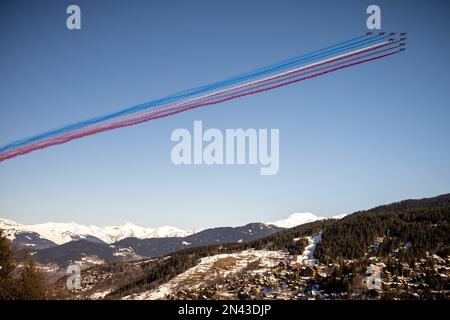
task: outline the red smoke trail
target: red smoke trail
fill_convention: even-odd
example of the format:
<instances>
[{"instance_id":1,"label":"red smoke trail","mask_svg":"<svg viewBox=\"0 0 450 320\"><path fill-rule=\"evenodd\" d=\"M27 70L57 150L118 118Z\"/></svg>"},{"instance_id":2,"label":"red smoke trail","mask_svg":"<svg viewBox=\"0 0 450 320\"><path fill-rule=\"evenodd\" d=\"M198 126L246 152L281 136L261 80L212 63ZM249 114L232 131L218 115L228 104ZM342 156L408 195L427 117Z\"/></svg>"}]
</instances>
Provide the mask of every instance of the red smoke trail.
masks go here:
<instances>
[{"instance_id":1,"label":"red smoke trail","mask_svg":"<svg viewBox=\"0 0 450 320\"><path fill-rule=\"evenodd\" d=\"M195 100L197 104L200 100L203 103L212 99L217 99L218 95L220 98L233 96L237 93L243 93L253 89L262 87L277 83L306 74L322 70L346 63L391 50L392 50L400 46L399 45L390 48L365 55L336 64L330 65L324 68L316 68L319 66L329 64L332 62L348 58L352 56L359 55L365 52L372 51L387 46L391 46L399 41L388 43L383 45L375 46L371 48L329 60L306 67L300 68L290 72L286 72L281 75L269 77L265 80L261 79L248 84L241 85L234 87L215 93L209 94L206 96L188 100L184 102L168 105L146 111L133 115L99 124L95 126L99 128L108 127L113 124L128 122L134 120L150 115L161 114L165 112L174 111L174 110L183 109L186 104ZM246 86L249 85L245 90L237 90ZM315 67L316 69L306 72L304 71ZM275 79L279 79L282 78L281 80L272 81ZM230 91L231 93L223 94ZM254 85L260 83L260 85ZM92 129L93 127L88 128Z\"/></svg>"},{"instance_id":2,"label":"red smoke trail","mask_svg":"<svg viewBox=\"0 0 450 320\"><path fill-rule=\"evenodd\" d=\"M272 86L233 95L229 97L221 98L217 100L202 103L197 102L190 105L183 106L179 109L175 110L168 110L159 114L154 114L141 118L130 120L128 122L118 123L114 123L108 126L87 128L82 131L75 131L56 137L51 138L34 143L15 149L0 153L0 161L2 161L37 150L71 141L75 139L94 134L118 128L134 125L148 121L165 117L189 110L201 107L213 105L238 98L245 96L270 90L323 75L329 73L367 62L376 60L399 53L399 51L389 53L340 66L304 77L285 82Z\"/></svg>"}]
</instances>

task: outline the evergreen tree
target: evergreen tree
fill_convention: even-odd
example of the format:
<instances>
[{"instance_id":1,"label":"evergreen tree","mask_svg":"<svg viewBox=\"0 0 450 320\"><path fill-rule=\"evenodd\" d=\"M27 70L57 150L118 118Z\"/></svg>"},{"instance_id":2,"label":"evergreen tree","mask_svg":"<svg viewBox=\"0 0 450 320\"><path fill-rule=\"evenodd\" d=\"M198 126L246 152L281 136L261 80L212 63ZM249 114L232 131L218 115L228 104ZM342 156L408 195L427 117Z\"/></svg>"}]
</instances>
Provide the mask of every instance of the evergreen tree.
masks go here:
<instances>
[{"instance_id":1,"label":"evergreen tree","mask_svg":"<svg viewBox=\"0 0 450 320\"><path fill-rule=\"evenodd\" d=\"M3 234L2 230L0 230L0 300L31 299L44 299L46 289L44 279L42 275L36 267L34 260L28 257L26 262L19 275L17 272L19 269L14 259L14 255L9 241Z\"/></svg>"},{"instance_id":2,"label":"evergreen tree","mask_svg":"<svg viewBox=\"0 0 450 320\"><path fill-rule=\"evenodd\" d=\"M19 285L20 294L20 298L26 300L40 300L45 299L45 290L44 279L40 271L36 269L36 265L33 259L28 259L28 260L22 270Z\"/></svg>"},{"instance_id":3,"label":"evergreen tree","mask_svg":"<svg viewBox=\"0 0 450 320\"><path fill-rule=\"evenodd\" d=\"M14 299L16 295L14 276L16 266L13 259L13 254L10 245L9 241L3 234L2 230L0 230L0 300L7 300Z\"/></svg>"}]
</instances>

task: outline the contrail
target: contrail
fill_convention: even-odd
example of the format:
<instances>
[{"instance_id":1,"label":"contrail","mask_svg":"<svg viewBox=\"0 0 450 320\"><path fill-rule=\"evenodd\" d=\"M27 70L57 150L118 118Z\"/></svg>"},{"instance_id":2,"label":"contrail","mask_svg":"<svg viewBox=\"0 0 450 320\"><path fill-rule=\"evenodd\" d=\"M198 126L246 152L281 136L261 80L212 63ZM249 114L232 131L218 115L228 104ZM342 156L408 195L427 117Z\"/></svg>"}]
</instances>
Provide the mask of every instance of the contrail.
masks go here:
<instances>
[{"instance_id":1,"label":"contrail","mask_svg":"<svg viewBox=\"0 0 450 320\"><path fill-rule=\"evenodd\" d=\"M271 90L291 84L313 78L353 66L387 57L403 51L400 46L404 45L403 39L390 38L386 40L387 36L376 36L372 37L362 36L329 47L251 72L208 85L188 90L160 99L147 103L135 106L110 114L83 121L38 135L10 143L0 148L0 162L36 150L63 143L86 136L118 128L134 125L148 121L165 117L196 108L214 105L249 95ZM308 61L313 63L305 65Z\"/></svg>"},{"instance_id":2,"label":"contrail","mask_svg":"<svg viewBox=\"0 0 450 320\"><path fill-rule=\"evenodd\" d=\"M277 71L279 71L294 63L298 65L315 60L354 48L356 46L362 46L372 42L386 38L387 36L382 37L378 36L370 37L365 36L346 41L323 49L315 51L309 54L300 56L272 66L263 68L253 72L248 73L243 76L236 76L226 80L218 82L214 84L192 89L163 98L134 106L109 114L82 121L72 124L31 137L13 142L0 148L0 152L5 151L10 148L15 147L41 139L71 131L86 126L110 120L152 108L164 104L178 101L218 88L233 84L238 80L247 80ZM366 38L361 41L360 38Z\"/></svg>"}]
</instances>

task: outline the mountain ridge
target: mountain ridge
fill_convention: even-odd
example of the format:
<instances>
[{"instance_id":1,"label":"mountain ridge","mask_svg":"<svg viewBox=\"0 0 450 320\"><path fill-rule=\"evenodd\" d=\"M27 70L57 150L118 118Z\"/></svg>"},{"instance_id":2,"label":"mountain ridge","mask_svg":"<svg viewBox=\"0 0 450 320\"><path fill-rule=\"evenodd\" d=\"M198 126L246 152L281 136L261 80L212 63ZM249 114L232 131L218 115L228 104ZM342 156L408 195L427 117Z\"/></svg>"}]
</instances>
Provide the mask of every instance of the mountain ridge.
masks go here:
<instances>
[{"instance_id":1,"label":"mountain ridge","mask_svg":"<svg viewBox=\"0 0 450 320\"><path fill-rule=\"evenodd\" d=\"M4 218L0 218L0 229L4 230L8 238L12 241L22 239L26 246L33 246L31 240L27 242L27 236L43 243L44 248L52 245L50 244L60 245L71 241L84 239L90 241L111 244L129 238L145 239L156 238L180 238L185 237L210 229L216 229L221 227L202 228L200 227L189 230L185 230L171 226L163 226L158 228L142 227L130 222L115 226L106 226L102 227L94 225L84 225L73 222L65 223L59 223L49 222L37 224L26 225ZM290 228L301 224L334 217L324 217L315 215L309 212L299 213L298 212L290 215L286 218L271 222L259 222L268 226L271 225L281 228Z\"/></svg>"},{"instance_id":2,"label":"mountain ridge","mask_svg":"<svg viewBox=\"0 0 450 320\"><path fill-rule=\"evenodd\" d=\"M183 237L201 231L201 228L194 229L189 231L183 230L179 228L170 226L164 226L157 228L149 228L141 227L129 222L118 226L107 226L101 227L93 225L90 226L78 224L73 222L67 223L57 223L49 222L40 224L26 225L20 224L8 219L0 218L0 229L5 230L7 236L10 240L14 240L18 234L22 234L26 233L39 235L43 239L49 240L59 245L75 240L84 239L89 237L93 237L105 243L112 243L130 237L134 237L142 239L151 238L174 237Z\"/></svg>"},{"instance_id":3,"label":"mountain ridge","mask_svg":"<svg viewBox=\"0 0 450 320\"><path fill-rule=\"evenodd\" d=\"M194 234L183 237L171 237L142 239L130 237L120 240L112 244L90 242L82 239L35 251L38 262L45 264L51 263L55 263L62 266L82 260L98 263L102 260L107 261L111 261L130 260L144 258L154 258L162 256L185 249L224 243L245 242L262 238L286 229L262 223L251 223L246 225L237 227L223 227L207 229Z\"/></svg>"},{"instance_id":4,"label":"mountain ridge","mask_svg":"<svg viewBox=\"0 0 450 320\"><path fill-rule=\"evenodd\" d=\"M10 220L0 218L0 229L5 230L6 235L15 247L34 251L38 261L45 264L54 262L60 265L66 265L76 261L93 261L97 260L112 261L158 257L185 249L216 244L239 242L246 242L262 238L283 230L307 223L327 219L310 213L293 213L286 218L277 221L263 223L257 222L235 227L219 227L186 231L173 227L167 226L156 229L139 227L131 223L115 226L102 227L81 225L74 223L46 223L34 225L22 225Z\"/></svg>"}]
</instances>

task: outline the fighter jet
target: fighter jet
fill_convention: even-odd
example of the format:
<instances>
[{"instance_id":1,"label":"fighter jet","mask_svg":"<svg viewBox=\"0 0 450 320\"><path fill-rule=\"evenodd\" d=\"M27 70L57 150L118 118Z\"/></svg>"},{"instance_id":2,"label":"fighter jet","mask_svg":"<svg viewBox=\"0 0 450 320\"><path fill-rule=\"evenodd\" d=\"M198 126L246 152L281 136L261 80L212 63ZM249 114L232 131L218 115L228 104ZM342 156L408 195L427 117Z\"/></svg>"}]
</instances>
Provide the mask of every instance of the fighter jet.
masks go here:
<instances>
[{"instance_id":1,"label":"fighter jet","mask_svg":"<svg viewBox=\"0 0 450 320\"><path fill-rule=\"evenodd\" d=\"M406 32L402 32L401 34L400 32L400 36L405 36L408 34Z\"/></svg>"},{"instance_id":2,"label":"fighter jet","mask_svg":"<svg viewBox=\"0 0 450 320\"><path fill-rule=\"evenodd\" d=\"M373 34L373 32L367 32L366 35L369 36Z\"/></svg>"},{"instance_id":3,"label":"fighter jet","mask_svg":"<svg viewBox=\"0 0 450 320\"><path fill-rule=\"evenodd\" d=\"M379 35L385 35L385 32L380 32Z\"/></svg>"},{"instance_id":4,"label":"fighter jet","mask_svg":"<svg viewBox=\"0 0 450 320\"><path fill-rule=\"evenodd\" d=\"M391 35L395 35L397 33L395 32L391 32L389 33L390 37Z\"/></svg>"}]
</instances>

